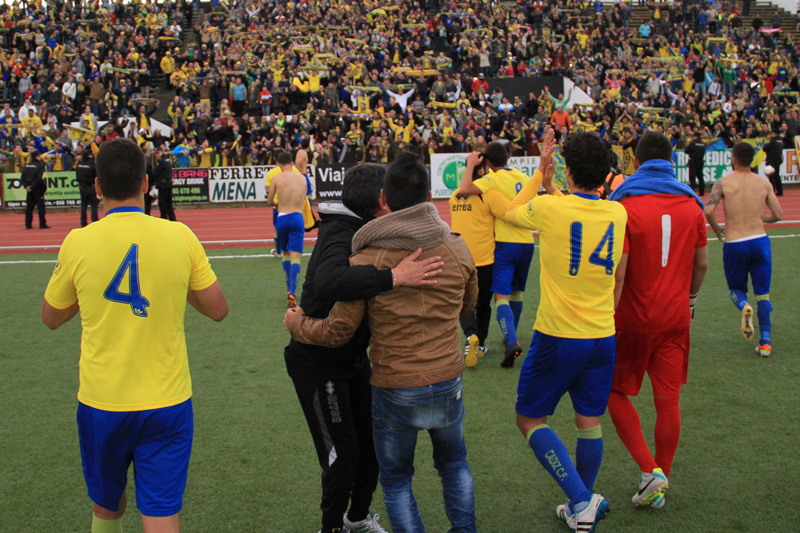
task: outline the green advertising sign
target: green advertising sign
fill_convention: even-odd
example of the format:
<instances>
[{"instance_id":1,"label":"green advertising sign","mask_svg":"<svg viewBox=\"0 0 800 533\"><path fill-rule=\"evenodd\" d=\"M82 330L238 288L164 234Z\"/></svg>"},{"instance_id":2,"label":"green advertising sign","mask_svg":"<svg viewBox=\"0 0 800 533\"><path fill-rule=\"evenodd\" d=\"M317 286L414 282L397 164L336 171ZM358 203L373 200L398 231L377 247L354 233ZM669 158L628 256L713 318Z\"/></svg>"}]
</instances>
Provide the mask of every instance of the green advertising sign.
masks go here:
<instances>
[{"instance_id":1,"label":"green advertising sign","mask_svg":"<svg viewBox=\"0 0 800 533\"><path fill-rule=\"evenodd\" d=\"M47 190L45 194L45 205L50 206L63 206L80 205L80 189L74 171L65 172L48 172L44 174L44 179L47 185ZM3 176L4 208L25 207L27 193L21 185L19 173L5 173Z\"/></svg>"}]
</instances>

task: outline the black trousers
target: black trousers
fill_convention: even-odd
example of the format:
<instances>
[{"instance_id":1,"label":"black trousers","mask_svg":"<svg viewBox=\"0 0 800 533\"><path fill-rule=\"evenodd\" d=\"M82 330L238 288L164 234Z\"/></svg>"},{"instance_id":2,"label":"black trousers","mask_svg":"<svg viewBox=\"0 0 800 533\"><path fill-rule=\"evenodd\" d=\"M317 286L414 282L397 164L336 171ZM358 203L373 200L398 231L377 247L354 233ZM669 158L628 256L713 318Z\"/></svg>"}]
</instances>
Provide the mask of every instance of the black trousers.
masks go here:
<instances>
[{"instance_id":1,"label":"black trousers","mask_svg":"<svg viewBox=\"0 0 800 533\"><path fill-rule=\"evenodd\" d=\"M690 186L694 189L696 188L696 184L699 185L698 193L701 197L704 193L705 189L704 177L703 174L704 162L694 163L690 161L689 164L689 178Z\"/></svg>"},{"instance_id":2,"label":"black trousers","mask_svg":"<svg viewBox=\"0 0 800 533\"><path fill-rule=\"evenodd\" d=\"M777 196L783 196L783 190L782 183L779 171L781 165L777 164L775 165L770 165L776 170L768 176L770 181L773 186L774 191Z\"/></svg>"},{"instance_id":3,"label":"black trousers","mask_svg":"<svg viewBox=\"0 0 800 533\"><path fill-rule=\"evenodd\" d=\"M91 207L91 221L94 222L98 221L98 209L99 201L94 187L81 187L81 204L80 221L81 227L85 227L87 224L87 208Z\"/></svg>"},{"instance_id":4,"label":"black trousers","mask_svg":"<svg viewBox=\"0 0 800 533\"><path fill-rule=\"evenodd\" d=\"M149 216L152 208L152 205L153 197L151 196L147 193L146 192L143 196L144 202L144 213Z\"/></svg>"},{"instance_id":5,"label":"black trousers","mask_svg":"<svg viewBox=\"0 0 800 533\"><path fill-rule=\"evenodd\" d=\"M460 318L460 324L465 336L477 335L479 339L479 345L484 346L487 338L491 319L492 308L491 306L493 295L491 288L492 286L493 264L477 267L478 283L478 297L476 307L472 312L467 315Z\"/></svg>"},{"instance_id":6,"label":"black trousers","mask_svg":"<svg viewBox=\"0 0 800 533\"><path fill-rule=\"evenodd\" d=\"M378 465L374 449L372 430L370 367L365 354L362 366L348 371L339 367L330 371L323 366L299 363L296 356L290 355L288 346L285 357L288 372L292 380L312 437L322 471L322 526L324 530L342 527L344 514L350 505L349 516L358 521L366 517L378 482Z\"/></svg>"},{"instance_id":7,"label":"black trousers","mask_svg":"<svg viewBox=\"0 0 800 533\"><path fill-rule=\"evenodd\" d=\"M44 197L44 191L37 191L33 192L27 192L26 199L25 228L32 228L34 206L38 209L39 226L42 227L47 226L45 217L46 211Z\"/></svg>"},{"instance_id":8,"label":"black trousers","mask_svg":"<svg viewBox=\"0 0 800 533\"><path fill-rule=\"evenodd\" d=\"M163 219L168 219L171 221L175 221L176 217L174 212L172 198L172 189L160 188L158 191L158 204L160 212L160 217Z\"/></svg>"}]
</instances>

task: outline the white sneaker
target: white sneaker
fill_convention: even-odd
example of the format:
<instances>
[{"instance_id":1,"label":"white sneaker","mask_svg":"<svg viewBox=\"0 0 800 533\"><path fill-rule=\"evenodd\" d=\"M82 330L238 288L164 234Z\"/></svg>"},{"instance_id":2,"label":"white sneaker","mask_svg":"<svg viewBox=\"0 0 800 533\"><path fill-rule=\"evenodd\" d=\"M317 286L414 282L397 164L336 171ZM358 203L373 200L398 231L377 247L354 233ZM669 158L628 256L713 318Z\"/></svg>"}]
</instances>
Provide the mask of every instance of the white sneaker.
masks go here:
<instances>
[{"instance_id":1,"label":"white sneaker","mask_svg":"<svg viewBox=\"0 0 800 533\"><path fill-rule=\"evenodd\" d=\"M476 351L476 356L480 358L481 357L485 356L486 354L489 350L488 346L484 345L482 346L478 346L477 350Z\"/></svg>"},{"instance_id":2,"label":"white sneaker","mask_svg":"<svg viewBox=\"0 0 800 533\"><path fill-rule=\"evenodd\" d=\"M610 509L608 502L600 494L593 494L585 508L578 512L570 514L569 505L565 504L557 506L556 512L559 517L564 520L573 532L578 533L590 533L594 531L598 521L604 518Z\"/></svg>"},{"instance_id":3,"label":"white sneaker","mask_svg":"<svg viewBox=\"0 0 800 533\"><path fill-rule=\"evenodd\" d=\"M479 344L477 335L473 335L469 336L465 348L465 362L466 366L471 368L476 366L477 362L477 354L478 344Z\"/></svg>"},{"instance_id":4,"label":"white sneaker","mask_svg":"<svg viewBox=\"0 0 800 533\"><path fill-rule=\"evenodd\" d=\"M347 517L347 515L345 515L343 520L344 526L347 530L353 533L388 533L378 522L379 515L370 512L365 519L357 522L350 522Z\"/></svg>"},{"instance_id":5,"label":"white sneaker","mask_svg":"<svg viewBox=\"0 0 800 533\"><path fill-rule=\"evenodd\" d=\"M643 473L639 483L639 488L636 494L632 498L632 504L639 506L652 506L658 508L657 504L663 505L661 498L659 496L667 490L669 486L668 481L661 468L657 468L650 474Z\"/></svg>"}]
</instances>

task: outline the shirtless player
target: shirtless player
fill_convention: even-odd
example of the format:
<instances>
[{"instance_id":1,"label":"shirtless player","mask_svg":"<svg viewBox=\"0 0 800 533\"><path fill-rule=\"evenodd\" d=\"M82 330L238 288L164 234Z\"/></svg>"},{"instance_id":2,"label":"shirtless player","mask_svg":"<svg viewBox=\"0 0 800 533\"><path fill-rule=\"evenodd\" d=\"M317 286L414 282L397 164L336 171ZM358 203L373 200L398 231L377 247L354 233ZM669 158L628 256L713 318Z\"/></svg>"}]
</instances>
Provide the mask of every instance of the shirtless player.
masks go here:
<instances>
[{"instance_id":1,"label":"shirtless player","mask_svg":"<svg viewBox=\"0 0 800 533\"><path fill-rule=\"evenodd\" d=\"M307 192L307 185L306 178L292 169L292 158L290 152L280 152L277 157L277 163L281 170L272 180L268 194L268 203L279 208L275 226L279 246L282 251L283 267L286 275L287 291L287 304L290 309L296 306L295 294L300 271L300 262L303 249L304 225L302 211ZM277 205L276 196L280 196L280 206Z\"/></svg>"},{"instance_id":2,"label":"shirtless player","mask_svg":"<svg viewBox=\"0 0 800 533\"><path fill-rule=\"evenodd\" d=\"M753 310L747 300L748 272L752 280L757 310L760 338L756 351L763 357L771 355L771 342L770 338L772 305L769 297L771 272L771 251L769 239L763 224L781 221L783 214L770 182L750 170L755 151L751 144L739 143L733 147L733 171L715 182L705 208L705 216L720 241L724 241L723 250L724 270L732 301L741 312L741 329L747 340L754 339ZM724 199L725 229L721 228L716 219L716 209L721 199ZM764 213L765 202L771 213Z\"/></svg>"}]
</instances>

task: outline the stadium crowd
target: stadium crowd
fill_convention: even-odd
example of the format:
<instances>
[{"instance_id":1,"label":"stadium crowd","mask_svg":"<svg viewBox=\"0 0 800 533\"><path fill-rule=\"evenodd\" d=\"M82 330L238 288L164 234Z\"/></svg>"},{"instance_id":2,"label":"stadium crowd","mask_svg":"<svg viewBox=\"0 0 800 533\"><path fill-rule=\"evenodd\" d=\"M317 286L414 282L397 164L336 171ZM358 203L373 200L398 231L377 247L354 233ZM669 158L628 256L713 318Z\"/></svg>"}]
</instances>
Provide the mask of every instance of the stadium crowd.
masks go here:
<instances>
[{"instance_id":1,"label":"stadium crowd","mask_svg":"<svg viewBox=\"0 0 800 533\"><path fill-rule=\"evenodd\" d=\"M536 155L546 124L552 124L560 136L569 131L595 131L613 144L631 146L648 129L665 133L677 148L686 148L698 133L707 143L719 139L729 148L739 140L776 135L789 147L800 130L797 70L800 54L792 40L765 28L781 26L781 15L743 27L739 2L690 1L650 5L652 18L637 28L630 24L632 3L534 1L529 3L401 1L387 5L369 0L353 2L216 2L210 7L183 0L163 3L33 2L1 7L4 110L0 111L0 140L7 170L20 170L30 149L39 150L52 170L72 169L77 141L96 150L101 141L127 135L149 150L164 145L176 156L175 165L212 166L272 164L277 148L295 150L307 141L315 164L392 161L399 151L410 150L429 162L430 153L481 151L492 139L504 142L512 155ZM510 96L489 85L490 78L507 77L566 76L594 102L577 105L571 91ZM168 108L170 135L156 132L149 121L159 104L156 90L176 93Z\"/></svg>"}]
</instances>

